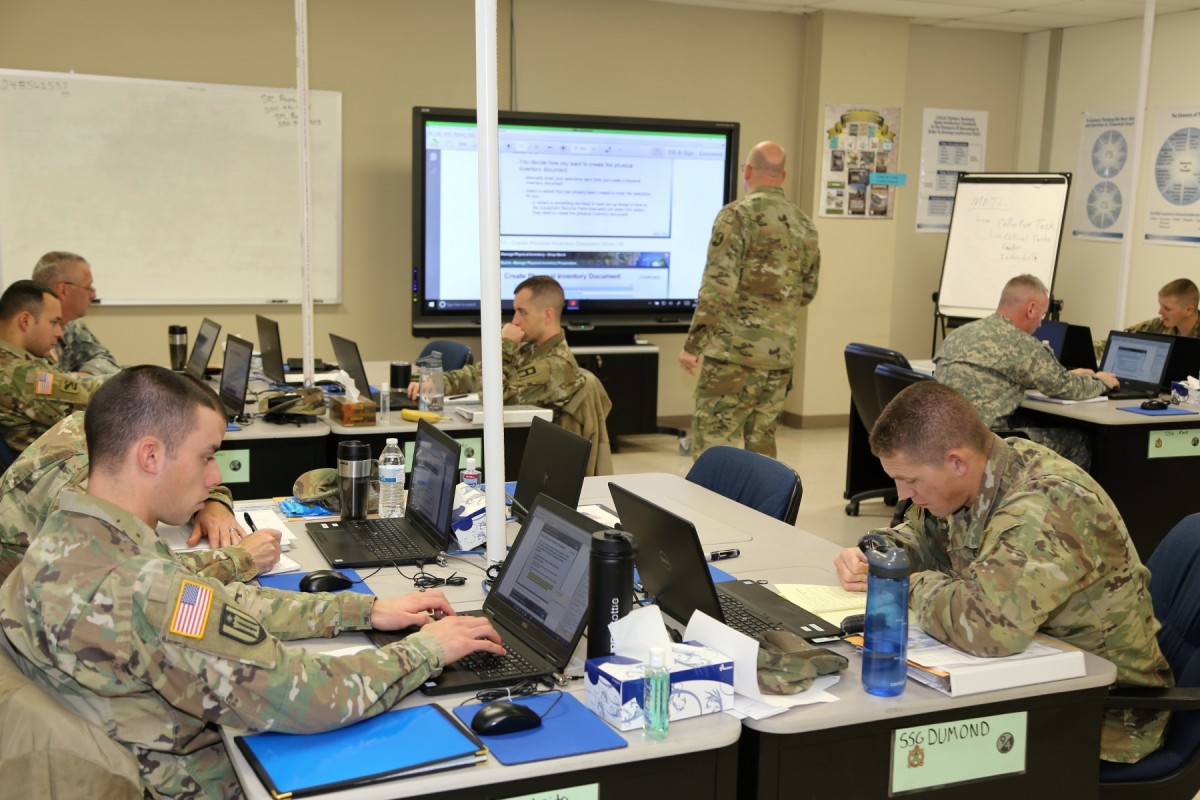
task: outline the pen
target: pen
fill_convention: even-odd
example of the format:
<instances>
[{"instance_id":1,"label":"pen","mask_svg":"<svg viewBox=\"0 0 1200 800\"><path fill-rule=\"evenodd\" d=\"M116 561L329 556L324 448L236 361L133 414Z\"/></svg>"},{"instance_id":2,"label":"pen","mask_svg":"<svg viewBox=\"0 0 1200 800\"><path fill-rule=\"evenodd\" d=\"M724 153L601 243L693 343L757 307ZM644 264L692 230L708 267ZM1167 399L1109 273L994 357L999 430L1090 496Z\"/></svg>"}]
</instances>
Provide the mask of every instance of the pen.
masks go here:
<instances>
[{"instance_id":1,"label":"pen","mask_svg":"<svg viewBox=\"0 0 1200 800\"><path fill-rule=\"evenodd\" d=\"M249 512L244 512L243 514L245 522L246 522L251 532L255 532L257 528Z\"/></svg>"},{"instance_id":2,"label":"pen","mask_svg":"<svg viewBox=\"0 0 1200 800\"><path fill-rule=\"evenodd\" d=\"M740 556L740 550L736 548L731 549L712 551L708 553L708 560L712 562L730 559Z\"/></svg>"}]
</instances>

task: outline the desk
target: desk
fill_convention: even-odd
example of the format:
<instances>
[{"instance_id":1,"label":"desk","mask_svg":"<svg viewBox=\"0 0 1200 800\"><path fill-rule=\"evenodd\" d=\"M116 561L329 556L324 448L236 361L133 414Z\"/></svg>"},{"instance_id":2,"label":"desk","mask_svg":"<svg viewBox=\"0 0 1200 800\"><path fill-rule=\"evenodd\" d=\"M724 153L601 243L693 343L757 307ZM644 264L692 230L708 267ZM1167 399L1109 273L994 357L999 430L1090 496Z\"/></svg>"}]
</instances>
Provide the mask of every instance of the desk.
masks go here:
<instances>
[{"instance_id":1,"label":"desk","mask_svg":"<svg viewBox=\"0 0 1200 800\"><path fill-rule=\"evenodd\" d=\"M331 431L323 418L318 418L314 423L302 425L278 425L258 419L255 423L240 430L227 432L217 457L221 467L222 481L231 491L235 500L291 495L296 478L307 471L333 464L327 457L327 441Z\"/></svg>"},{"instance_id":2,"label":"desk","mask_svg":"<svg viewBox=\"0 0 1200 800\"><path fill-rule=\"evenodd\" d=\"M336 464L338 444L343 441L358 440L370 444L373 455L377 457L389 437L396 437L401 445L414 440L418 423L402 421L399 410L389 413L392 421L386 425L358 426L346 426L330 418L325 419L331 434L327 439L324 456L328 465ZM460 456L460 467L465 466L466 446L474 447L477 467L483 469L483 425L470 423L456 416L452 406L448 406L444 414L452 418L436 423L436 427L455 439L464 441L464 449ZM508 479L515 481L528 438L530 422L504 425L504 471ZM406 457L407 470L411 470L412 460Z\"/></svg>"},{"instance_id":3,"label":"desk","mask_svg":"<svg viewBox=\"0 0 1200 800\"><path fill-rule=\"evenodd\" d=\"M1085 797L1097 781L1102 701L1117 671L1108 661L1086 653L1087 677L953 699L910 680L900 698L880 698L866 694L861 687L861 660L847 644L832 645L847 655L851 664L832 691L840 702L801 707L761 721L745 720L738 755L738 797L887 798L891 734L894 729L1016 711L1029 712L1026 773L924 792L921 797L1011 798L1017 796L1066 798ZM837 584L833 560L841 548L823 539L743 507L676 476L657 474L586 479L582 502L606 502L603 482L615 481L694 521L704 545L737 543L742 556L721 566L739 576L776 582Z\"/></svg>"},{"instance_id":4,"label":"desk","mask_svg":"<svg viewBox=\"0 0 1200 800\"><path fill-rule=\"evenodd\" d=\"M1200 415L1149 416L1117 410L1120 406L1139 405L1139 400L1109 400L1102 402L1067 405L1027 400L1021 404L1021 410L1040 424L1055 425L1072 424L1088 430L1093 438L1093 458L1091 474L1110 496L1121 514L1141 558L1144 562L1168 531L1185 516L1197 510L1194 494L1200 474Z\"/></svg>"},{"instance_id":5,"label":"desk","mask_svg":"<svg viewBox=\"0 0 1200 800\"><path fill-rule=\"evenodd\" d=\"M640 730L621 734L629 743L628 748L514 766L502 766L493 759L481 765L424 776L416 776L321 797L364 799L410 797L488 799L549 792L599 782L602 798L645 796L704 798L736 798L737 741L742 729L739 721L725 714L716 714L672 724L669 739L659 742L645 739ZM463 587L442 587L456 607L475 608L482 604L483 592L480 583L485 560L481 557L451 558L450 568L429 567L430 572L446 577L454 570L469 577ZM222 730L226 746L248 799L271 800L232 740L236 731ZM289 556L306 565L323 568L327 565L299 522L290 523L298 538ZM382 596L412 591L412 585L393 570L383 570L369 581L372 590ZM331 639L305 640L303 644L313 650L328 651L368 643L363 633L350 633ZM452 695L433 699L417 693L403 700L400 707L435 701L450 709L471 695ZM586 647L582 642L567 672L580 676ZM569 690L582 701L582 681L576 681ZM515 537L516 526L509 524L509 541Z\"/></svg>"}]
</instances>

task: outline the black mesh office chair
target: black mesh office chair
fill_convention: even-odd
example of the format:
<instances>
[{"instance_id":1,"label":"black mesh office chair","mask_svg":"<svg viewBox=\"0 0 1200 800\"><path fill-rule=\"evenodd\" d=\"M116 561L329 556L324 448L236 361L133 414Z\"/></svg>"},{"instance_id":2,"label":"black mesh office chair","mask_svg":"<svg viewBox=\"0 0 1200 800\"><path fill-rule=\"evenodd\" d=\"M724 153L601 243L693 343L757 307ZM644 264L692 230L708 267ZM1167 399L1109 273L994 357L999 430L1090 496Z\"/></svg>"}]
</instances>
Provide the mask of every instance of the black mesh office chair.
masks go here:
<instances>
[{"instance_id":1,"label":"black mesh office chair","mask_svg":"<svg viewBox=\"0 0 1200 800\"><path fill-rule=\"evenodd\" d=\"M881 411L875 384L874 370L878 364L887 363L907 368L910 362L898 351L861 343L851 343L846 346L844 355L851 394L850 427L848 442L846 484L844 496L849 502L845 509L849 516L858 516L860 502L870 499L882 499L889 505L896 503L896 494L893 482L883 471L878 460L870 452L868 441L869 433Z\"/></svg>"}]
</instances>

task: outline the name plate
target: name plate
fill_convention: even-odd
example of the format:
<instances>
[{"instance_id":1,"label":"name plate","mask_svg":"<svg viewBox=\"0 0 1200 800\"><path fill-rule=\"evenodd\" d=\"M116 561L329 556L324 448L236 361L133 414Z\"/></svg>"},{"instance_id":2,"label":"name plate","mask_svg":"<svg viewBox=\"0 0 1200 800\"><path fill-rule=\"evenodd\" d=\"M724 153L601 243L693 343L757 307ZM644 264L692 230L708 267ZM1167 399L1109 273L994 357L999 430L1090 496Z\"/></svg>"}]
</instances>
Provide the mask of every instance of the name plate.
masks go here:
<instances>
[{"instance_id":1,"label":"name plate","mask_svg":"<svg viewBox=\"0 0 1200 800\"><path fill-rule=\"evenodd\" d=\"M893 731L890 782L890 796L936 787L1025 772L1027 711L1005 714L935 723Z\"/></svg>"},{"instance_id":2,"label":"name plate","mask_svg":"<svg viewBox=\"0 0 1200 800\"><path fill-rule=\"evenodd\" d=\"M219 467L223 484L246 483L250 482L250 449L240 449L238 450L219 450L214 455Z\"/></svg>"},{"instance_id":3,"label":"name plate","mask_svg":"<svg viewBox=\"0 0 1200 800\"><path fill-rule=\"evenodd\" d=\"M588 784L533 794L510 797L502 800L599 800L599 784Z\"/></svg>"},{"instance_id":4,"label":"name plate","mask_svg":"<svg viewBox=\"0 0 1200 800\"><path fill-rule=\"evenodd\" d=\"M1166 458L1196 456L1200 456L1200 429L1159 430L1148 432L1148 458Z\"/></svg>"}]
</instances>

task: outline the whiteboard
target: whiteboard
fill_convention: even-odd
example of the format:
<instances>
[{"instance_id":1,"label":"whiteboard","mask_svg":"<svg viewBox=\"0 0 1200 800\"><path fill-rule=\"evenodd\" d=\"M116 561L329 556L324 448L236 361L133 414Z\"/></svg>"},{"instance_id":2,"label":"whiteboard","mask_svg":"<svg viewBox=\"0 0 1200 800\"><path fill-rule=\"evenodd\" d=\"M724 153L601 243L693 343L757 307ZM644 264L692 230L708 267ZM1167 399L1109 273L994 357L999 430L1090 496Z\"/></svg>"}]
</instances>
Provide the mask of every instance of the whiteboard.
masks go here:
<instances>
[{"instance_id":1,"label":"whiteboard","mask_svg":"<svg viewBox=\"0 0 1200 800\"><path fill-rule=\"evenodd\" d=\"M104 304L181 304L294 303L302 301L299 109L294 90L7 70L0 70L0 277L5 285L29 276L39 256L50 250L68 250L84 256L90 263ZM313 205L312 261L313 297L325 302L340 301L341 93L313 92L310 96Z\"/></svg>"},{"instance_id":2,"label":"whiteboard","mask_svg":"<svg viewBox=\"0 0 1200 800\"><path fill-rule=\"evenodd\" d=\"M1035 174L1031 173L1001 174L978 173L959 176L951 218L938 297L938 313L946 316L980 318L996 311L1002 289L1009 279L1019 274L1033 274L1052 289L1070 182L1070 173Z\"/></svg>"}]
</instances>

